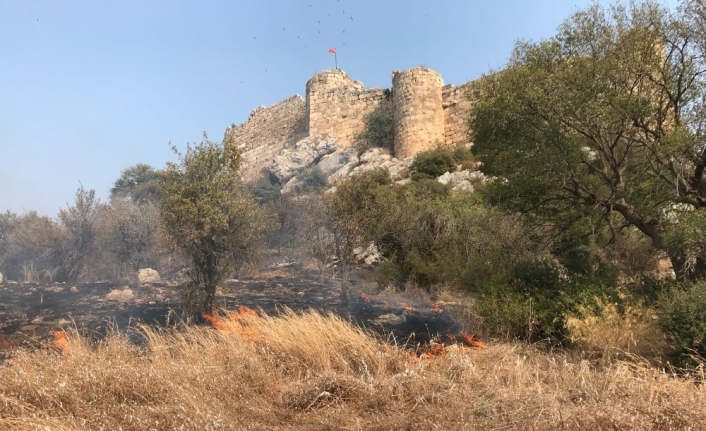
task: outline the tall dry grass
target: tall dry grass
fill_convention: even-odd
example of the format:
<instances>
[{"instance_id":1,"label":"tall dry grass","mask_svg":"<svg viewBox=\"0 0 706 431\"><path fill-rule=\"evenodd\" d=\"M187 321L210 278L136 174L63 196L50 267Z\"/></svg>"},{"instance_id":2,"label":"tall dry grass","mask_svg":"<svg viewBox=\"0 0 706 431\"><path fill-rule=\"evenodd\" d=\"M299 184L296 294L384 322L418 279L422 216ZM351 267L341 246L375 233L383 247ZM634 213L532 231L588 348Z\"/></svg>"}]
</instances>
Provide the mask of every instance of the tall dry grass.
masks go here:
<instances>
[{"instance_id":1,"label":"tall dry grass","mask_svg":"<svg viewBox=\"0 0 706 431\"><path fill-rule=\"evenodd\" d=\"M693 378L673 376L645 365L617 361L600 367L560 354L541 353L527 346L503 344L477 351L452 345L444 356L431 360L411 360L407 351L380 341L335 316L286 311L280 316L255 316L245 313L232 314L217 322L220 328L188 327L168 331L142 327L145 346L137 347L116 334L97 344L90 344L75 333L70 333L63 354L56 349L14 352L0 369L0 430L201 430L234 429L380 430L483 429L526 430L566 429L693 430L706 429L706 388Z\"/></svg>"}]
</instances>

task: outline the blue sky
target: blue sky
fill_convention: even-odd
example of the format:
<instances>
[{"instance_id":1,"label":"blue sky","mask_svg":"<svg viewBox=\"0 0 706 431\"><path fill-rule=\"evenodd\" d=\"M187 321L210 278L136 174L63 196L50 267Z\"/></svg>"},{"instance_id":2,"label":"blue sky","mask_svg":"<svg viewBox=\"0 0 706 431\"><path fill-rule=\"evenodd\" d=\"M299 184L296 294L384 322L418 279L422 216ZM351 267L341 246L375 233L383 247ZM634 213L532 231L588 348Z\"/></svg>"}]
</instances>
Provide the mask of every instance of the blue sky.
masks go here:
<instances>
[{"instance_id":1,"label":"blue sky","mask_svg":"<svg viewBox=\"0 0 706 431\"><path fill-rule=\"evenodd\" d=\"M220 141L228 124L244 122L255 107L271 104L295 94L304 95L305 82L316 72L333 67L333 56L327 52L332 46L338 48L339 67L368 87L391 87L391 72L423 64L440 72L446 83L460 84L504 65L517 39L534 40L549 37L571 12L591 4L590 0L274 0L190 1L66 1L0 0L0 209L21 213L32 210L51 217L73 200L73 194L80 184L94 189L105 202L112 184L125 167L144 161L158 168L174 158L167 143L183 148L187 142L198 142L205 130L212 140ZM665 3L673 7L678 1L671 0Z\"/></svg>"}]
</instances>

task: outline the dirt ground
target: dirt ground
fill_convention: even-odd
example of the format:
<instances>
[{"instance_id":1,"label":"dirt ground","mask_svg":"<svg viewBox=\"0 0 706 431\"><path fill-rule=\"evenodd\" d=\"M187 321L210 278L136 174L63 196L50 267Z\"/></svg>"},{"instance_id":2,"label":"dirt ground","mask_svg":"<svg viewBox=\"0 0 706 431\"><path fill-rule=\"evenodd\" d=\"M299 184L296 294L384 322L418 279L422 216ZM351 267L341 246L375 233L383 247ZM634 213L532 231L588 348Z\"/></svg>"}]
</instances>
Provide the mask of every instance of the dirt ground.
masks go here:
<instances>
[{"instance_id":1,"label":"dirt ground","mask_svg":"<svg viewBox=\"0 0 706 431\"><path fill-rule=\"evenodd\" d=\"M391 342L399 344L425 343L437 336L458 335L459 331L449 313L432 303L392 294L374 294L370 288L369 271L364 269L351 277L352 287L348 295L342 295L341 284L333 280L319 282L315 272L292 265L275 265L248 279L228 280L218 289L217 303L222 309L233 310L242 305L274 315L284 307L299 310L314 309L324 312L332 312L358 325L378 332ZM129 334L138 323L153 325L165 325L179 321L182 317L180 304L183 286L175 283L161 283L130 287L116 283L60 284L45 286L33 284L5 283L0 286L0 341L27 347L40 347L51 341L53 331L76 326L82 333L100 339L110 327Z\"/></svg>"}]
</instances>

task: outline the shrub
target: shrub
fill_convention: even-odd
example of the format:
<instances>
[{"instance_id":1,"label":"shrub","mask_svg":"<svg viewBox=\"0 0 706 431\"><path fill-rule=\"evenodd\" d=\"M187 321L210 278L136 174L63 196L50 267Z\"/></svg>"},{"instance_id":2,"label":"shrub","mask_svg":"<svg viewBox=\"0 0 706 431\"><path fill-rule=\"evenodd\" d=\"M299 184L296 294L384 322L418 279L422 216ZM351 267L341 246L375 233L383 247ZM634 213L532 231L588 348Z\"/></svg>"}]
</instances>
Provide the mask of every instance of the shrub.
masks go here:
<instances>
[{"instance_id":1,"label":"shrub","mask_svg":"<svg viewBox=\"0 0 706 431\"><path fill-rule=\"evenodd\" d=\"M436 178L447 172L452 172L456 170L456 162L453 156L452 150L446 147L437 146L437 148L417 154L411 167L413 180Z\"/></svg>"},{"instance_id":2,"label":"shrub","mask_svg":"<svg viewBox=\"0 0 706 431\"><path fill-rule=\"evenodd\" d=\"M249 187L253 195L257 200L259 204L263 205L275 199L280 195L281 185L272 181L269 172L264 168L259 178L253 183L249 185Z\"/></svg>"},{"instance_id":3,"label":"shrub","mask_svg":"<svg viewBox=\"0 0 706 431\"><path fill-rule=\"evenodd\" d=\"M702 356L706 357L706 280L681 286L681 288L674 288L662 295L658 303L661 310L660 324L666 332L672 336L681 352L687 354L695 352Z\"/></svg>"},{"instance_id":4,"label":"shrub","mask_svg":"<svg viewBox=\"0 0 706 431\"><path fill-rule=\"evenodd\" d=\"M384 147L391 148L392 146L394 127L391 115L380 110L376 109L365 117L365 129L355 137L361 142L361 151L371 147Z\"/></svg>"},{"instance_id":5,"label":"shrub","mask_svg":"<svg viewBox=\"0 0 706 431\"><path fill-rule=\"evenodd\" d=\"M316 192L329 185L328 179L326 175L319 167L315 166L315 167L304 170L295 177L298 181L294 191L298 194L308 194Z\"/></svg>"},{"instance_id":6,"label":"shrub","mask_svg":"<svg viewBox=\"0 0 706 431\"><path fill-rule=\"evenodd\" d=\"M658 311L653 307L649 307L639 301L623 307L618 303L597 298L593 307L579 305L574 313L567 316L566 325L571 342L580 344L582 348L606 358L615 356L636 355L649 360L658 361L670 352L670 346L658 321Z\"/></svg>"}]
</instances>

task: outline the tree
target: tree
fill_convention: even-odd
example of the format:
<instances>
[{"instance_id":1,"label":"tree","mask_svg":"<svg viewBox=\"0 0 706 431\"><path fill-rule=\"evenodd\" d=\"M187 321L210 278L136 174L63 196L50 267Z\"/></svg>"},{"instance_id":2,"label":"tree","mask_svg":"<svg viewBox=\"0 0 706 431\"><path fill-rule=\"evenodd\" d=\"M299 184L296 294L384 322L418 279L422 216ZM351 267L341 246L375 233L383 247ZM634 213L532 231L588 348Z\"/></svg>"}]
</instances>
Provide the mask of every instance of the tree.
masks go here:
<instances>
[{"instance_id":1,"label":"tree","mask_svg":"<svg viewBox=\"0 0 706 431\"><path fill-rule=\"evenodd\" d=\"M160 220L159 215L159 208L154 204L148 201L139 204L129 200L116 198L112 200L111 204L104 208L97 221L98 236L102 247L113 254L121 264L128 266L133 281L137 283L137 274L146 262L153 261L158 249Z\"/></svg>"},{"instance_id":2,"label":"tree","mask_svg":"<svg viewBox=\"0 0 706 431\"><path fill-rule=\"evenodd\" d=\"M93 189L86 191L82 185L76 190L74 206L60 211L58 216L61 226L67 230L67 239L63 248L63 267L69 281L77 281L83 269L95 237L94 224L100 203L96 197Z\"/></svg>"},{"instance_id":3,"label":"tree","mask_svg":"<svg viewBox=\"0 0 706 431\"><path fill-rule=\"evenodd\" d=\"M615 241L622 229L636 229L651 239L652 245L667 251L680 277L698 278L706 275L706 248L686 250L673 240L670 247L665 239L688 216L689 222L703 226L706 221L706 182L703 177L706 166L706 14L689 13L689 8L704 11L703 1L686 2L677 14L650 2L605 8L595 5L576 13L561 26L556 37L536 43L518 42L507 69L481 80L474 95L478 100L470 119L474 153L480 156L484 174L499 177L488 189L489 198L508 209L529 215L533 221L561 230L589 220L608 227ZM706 229L696 230L705 234L695 242L706 245Z\"/></svg>"},{"instance_id":4,"label":"tree","mask_svg":"<svg viewBox=\"0 0 706 431\"><path fill-rule=\"evenodd\" d=\"M187 291L201 306L208 313L212 312L216 286L239 266L254 259L270 226L269 220L242 182L238 171L241 163L241 156L235 145L226 142L222 145L210 142L205 134L201 143L188 146L184 154L173 148L179 159L179 163L169 162L164 170L158 172L162 195L161 212L162 227L167 239L174 247L184 252L191 260L190 274L191 278Z\"/></svg>"},{"instance_id":5,"label":"tree","mask_svg":"<svg viewBox=\"0 0 706 431\"><path fill-rule=\"evenodd\" d=\"M5 276L10 279L20 280L31 282L65 280L66 276L63 272L63 250L67 241L67 232L52 218L45 216L40 216L35 212L29 212L21 216L13 217L12 228L8 234L2 268Z\"/></svg>"},{"instance_id":6,"label":"tree","mask_svg":"<svg viewBox=\"0 0 706 431\"><path fill-rule=\"evenodd\" d=\"M157 173L153 167L144 163L139 163L123 170L120 177L116 180L110 191L111 195L111 199L122 198L128 198L134 202L141 203L149 201L155 203L159 202L160 196L159 185L157 181Z\"/></svg>"},{"instance_id":7,"label":"tree","mask_svg":"<svg viewBox=\"0 0 706 431\"><path fill-rule=\"evenodd\" d=\"M2 263L8 250L8 244L10 235L17 221L17 215L13 213L8 210L4 213L0 213L0 266Z\"/></svg>"}]
</instances>

